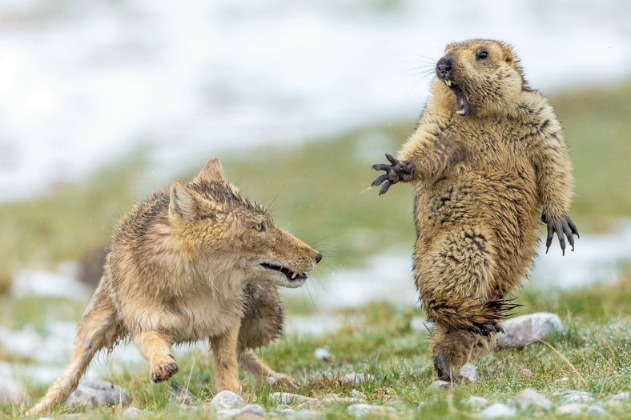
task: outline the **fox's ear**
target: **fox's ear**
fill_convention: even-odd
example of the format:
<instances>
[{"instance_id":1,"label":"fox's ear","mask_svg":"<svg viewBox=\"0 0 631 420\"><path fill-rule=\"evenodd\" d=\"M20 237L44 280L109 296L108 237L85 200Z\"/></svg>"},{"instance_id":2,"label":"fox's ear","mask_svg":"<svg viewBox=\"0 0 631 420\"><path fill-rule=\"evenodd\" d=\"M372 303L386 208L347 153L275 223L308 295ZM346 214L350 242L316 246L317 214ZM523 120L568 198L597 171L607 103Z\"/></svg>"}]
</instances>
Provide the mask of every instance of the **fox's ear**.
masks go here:
<instances>
[{"instance_id":1,"label":"fox's ear","mask_svg":"<svg viewBox=\"0 0 631 420\"><path fill-rule=\"evenodd\" d=\"M182 217L191 220L195 219L200 209L200 203L199 199L194 192L190 191L188 187L180 181L176 180L171 187L170 194L169 215Z\"/></svg>"},{"instance_id":2,"label":"fox's ear","mask_svg":"<svg viewBox=\"0 0 631 420\"><path fill-rule=\"evenodd\" d=\"M206 163L194 180L195 183L200 181L212 183L213 182L226 182L223 173L221 163L218 157L214 157L209 160Z\"/></svg>"}]
</instances>

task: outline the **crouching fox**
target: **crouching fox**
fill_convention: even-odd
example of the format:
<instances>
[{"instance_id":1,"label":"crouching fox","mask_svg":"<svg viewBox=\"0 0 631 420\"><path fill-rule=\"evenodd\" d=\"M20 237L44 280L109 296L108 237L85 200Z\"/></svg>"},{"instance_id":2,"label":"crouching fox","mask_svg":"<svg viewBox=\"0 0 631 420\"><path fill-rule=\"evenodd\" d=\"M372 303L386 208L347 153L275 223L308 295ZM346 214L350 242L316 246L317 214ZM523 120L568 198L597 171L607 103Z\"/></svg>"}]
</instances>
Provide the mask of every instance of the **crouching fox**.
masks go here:
<instances>
[{"instance_id":1,"label":"crouching fox","mask_svg":"<svg viewBox=\"0 0 631 420\"><path fill-rule=\"evenodd\" d=\"M175 181L170 188L156 192L135 207L117 225L102 277L78 326L75 347L68 365L40 402L30 410L29 414L40 413L66 400L78 383L93 357L101 349L111 350L120 340L130 337L138 350L149 362L151 379L155 382L166 381L179 370L172 353L173 344L208 339L215 359L217 389L239 391L238 364L261 381L270 378L283 385L296 387L292 378L272 370L256 356L253 349L267 344L283 332L283 311L277 286L298 287L305 283L308 274L322 258L321 254L290 234L279 229L263 207L242 197L237 189L225 180L219 159L210 159L191 183Z\"/></svg>"}]
</instances>

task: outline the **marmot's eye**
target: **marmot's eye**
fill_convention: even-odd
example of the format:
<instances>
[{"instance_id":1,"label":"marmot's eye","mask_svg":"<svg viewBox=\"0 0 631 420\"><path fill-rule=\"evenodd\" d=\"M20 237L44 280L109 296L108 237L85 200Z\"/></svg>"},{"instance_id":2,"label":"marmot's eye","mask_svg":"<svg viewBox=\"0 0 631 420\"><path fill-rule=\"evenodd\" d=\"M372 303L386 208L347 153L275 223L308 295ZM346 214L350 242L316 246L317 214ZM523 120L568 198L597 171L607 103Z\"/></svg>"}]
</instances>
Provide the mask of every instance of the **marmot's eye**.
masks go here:
<instances>
[{"instance_id":1,"label":"marmot's eye","mask_svg":"<svg viewBox=\"0 0 631 420\"><path fill-rule=\"evenodd\" d=\"M256 223L253 227L256 231L260 232L264 232L266 229L264 224L262 223Z\"/></svg>"},{"instance_id":2,"label":"marmot's eye","mask_svg":"<svg viewBox=\"0 0 631 420\"><path fill-rule=\"evenodd\" d=\"M476 58L480 60L482 59L486 59L488 56L488 52L485 50L481 50L479 51L478 52Z\"/></svg>"}]
</instances>

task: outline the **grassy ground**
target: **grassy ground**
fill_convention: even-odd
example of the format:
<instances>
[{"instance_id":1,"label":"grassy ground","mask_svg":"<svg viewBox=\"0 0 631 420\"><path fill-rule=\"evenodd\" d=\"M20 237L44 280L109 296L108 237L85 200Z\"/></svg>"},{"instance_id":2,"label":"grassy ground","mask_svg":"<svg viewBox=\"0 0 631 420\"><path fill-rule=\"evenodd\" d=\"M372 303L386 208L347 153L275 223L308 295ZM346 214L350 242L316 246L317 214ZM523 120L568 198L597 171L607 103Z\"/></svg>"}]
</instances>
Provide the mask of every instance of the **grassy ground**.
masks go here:
<instances>
[{"instance_id":1,"label":"grassy ground","mask_svg":"<svg viewBox=\"0 0 631 420\"><path fill-rule=\"evenodd\" d=\"M336 375L352 372L369 372L377 380L356 386L372 404L402 404L414 414L438 418L466 418L472 413L460 402L472 394L504 402L525 387L534 387L549 395L555 390L580 389L602 396L630 389L631 345L628 332L631 327L631 280L609 287L597 287L570 292L545 292L526 289L520 294L521 312L548 311L560 314L567 327L566 332L551 339L548 344L537 344L520 351L503 351L478 363L481 381L446 393L427 389L432 373L427 336L410 329L410 320L421 313L417 307L397 307L380 302L340 314L349 320L340 331L320 336L287 336L260 353L272 366L301 380L300 394L321 397L333 392L348 397L352 387L338 383ZM289 149L268 147L235 156L223 156L224 168L229 178L247 195L269 206L277 223L314 245L326 255L324 271L361 263L370 255L393 246L411 247L413 242L410 189L405 186L393 188L386 197L378 198L376 190L364 191L376 174L370 169L371 163L383 161L383 151L395 152L414 126L413 120L394 124L370 127ZM139 187L144 169L141 156L135 156L76 185L57 185L47 195L31 201L0 205L0 325L9 328L39 327L49 320L77 320L85 304L56 298L11 298L1 295L17 267L52 266L65 259L76 259L107 242L115 220L148 191ZM576 196L571 215L583 231L612 228L615 218L631 215L631 171L626 170L631 149L627 133L631 132L630 82L615 86L561 94L552 98L566 129L566 137L571 145L576 177ZM151 385L144 366L105 378L129 389L136 406L167 416L184 418L190 415L168 404L168 385ZM180 361L178 380L203 400L214 393L212 369L208 354L195 351ZM246 400L270 407L269 388L256 386L244 375ZM314 358L313 349L326 346L335 358L327 364ZM18 417L19 407L0 404L0 417ZM328 407L324 411L331 419L346 416L344 408ZM0 348L0 361L28 363ZM120 414L115 408L94 411L94 418ZM33 399L46 391L42 386L28 389ZM518 376L523 367L533 371L531 379ZM621 415L631 409L630 402L612 414ZM181 178L193 175L199 168L193 168ZM420 412L416 407L420 401L427 403ZM570 378L568 383L558 382L563 377ZM544 418L555 418L552 414L542 413Z\"/></svg>"}]
</instances>

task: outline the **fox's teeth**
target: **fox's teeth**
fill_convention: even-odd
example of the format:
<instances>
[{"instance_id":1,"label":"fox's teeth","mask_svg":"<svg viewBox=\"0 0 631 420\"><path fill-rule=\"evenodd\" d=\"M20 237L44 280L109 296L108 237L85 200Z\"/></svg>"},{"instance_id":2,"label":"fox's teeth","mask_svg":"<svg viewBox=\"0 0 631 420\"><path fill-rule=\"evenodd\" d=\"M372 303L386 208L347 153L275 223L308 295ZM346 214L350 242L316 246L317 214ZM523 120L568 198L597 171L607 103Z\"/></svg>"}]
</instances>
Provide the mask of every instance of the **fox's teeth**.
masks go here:
<instances>
[{"instance_id":1,"label":"fox's teeth","mask_svg":"<svg viewBox=\"0 0 631 420\"><path fill-rule=\"evenodd\" d=\"M452 83L449 79L445 79L445 84L448 86L446 87L451 87Z\"/></svg>"}]
</instances>

